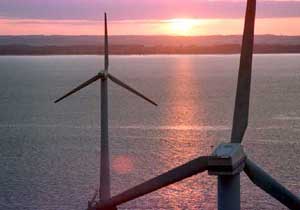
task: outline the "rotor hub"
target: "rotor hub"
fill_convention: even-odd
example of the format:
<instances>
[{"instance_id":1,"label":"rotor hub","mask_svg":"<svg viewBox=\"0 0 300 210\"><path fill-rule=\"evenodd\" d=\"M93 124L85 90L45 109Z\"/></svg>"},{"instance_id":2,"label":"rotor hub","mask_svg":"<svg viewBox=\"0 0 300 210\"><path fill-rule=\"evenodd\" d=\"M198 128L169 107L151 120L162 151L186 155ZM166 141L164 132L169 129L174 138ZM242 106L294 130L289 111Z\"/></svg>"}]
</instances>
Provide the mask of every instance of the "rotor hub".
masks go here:
<instances>
[{"instance_id":1,"label":"rotor hub","mask_svg":"<svg viewBox=\"0 0 300 210\"><path fill-rule=\"evenodd\" d=\"M244 169L246 157L242 145L238 143L221 143L214 151L208 160L208 174L211 175L234 175L240 173Z\"/></svg>"}]
</instances>

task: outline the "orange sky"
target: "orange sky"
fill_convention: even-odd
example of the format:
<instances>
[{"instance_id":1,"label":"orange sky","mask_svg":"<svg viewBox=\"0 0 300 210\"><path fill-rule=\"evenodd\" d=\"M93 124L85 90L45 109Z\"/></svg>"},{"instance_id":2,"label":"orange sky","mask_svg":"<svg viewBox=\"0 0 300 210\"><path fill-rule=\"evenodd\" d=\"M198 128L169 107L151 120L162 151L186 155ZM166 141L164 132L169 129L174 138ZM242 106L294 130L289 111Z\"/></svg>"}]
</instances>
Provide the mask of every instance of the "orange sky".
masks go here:
<instances>
[{"instance_id":1,"label":"orange sky","mask_svg":"<svg viewBox=\"0 0 300 210\"><path fill-rule=\"evenodd\" d=\"M181 35L188 36L203 35L222 34L226 35L231 34L241 34L243 26L243 19L239 18L240 19L181 19L159 20L149 20L111 21L109 26L111 35ZM36 20L26 19L22 20L0 19L0 23L1 27L0 32L1 35L39 35L37 34L52 35L56 34L63 35L98 35L103 33L102 26L103 28L102 21L88 20ZM300 35L300 18L261 18L257 19L256 30L256 34L267 34L290 35Z\"/></svg>"},{"instance_id":2,"label":"orange sky","mask_svg":"<svg viewBox=\"0 0 300 210\"><path fill-rule=\"evenodd\" d=\"M247 0L136 0L0 0L0 35L97 35L103 33L103 12L107 10L109 17L110 34L115 35L184 35L188 36L221 34L225 35L232 34L242 34L243 20ZM257 3L257 15L256 34L296 35L300 35L300 0L259 0Z\"/></svg>"}]
</instances>

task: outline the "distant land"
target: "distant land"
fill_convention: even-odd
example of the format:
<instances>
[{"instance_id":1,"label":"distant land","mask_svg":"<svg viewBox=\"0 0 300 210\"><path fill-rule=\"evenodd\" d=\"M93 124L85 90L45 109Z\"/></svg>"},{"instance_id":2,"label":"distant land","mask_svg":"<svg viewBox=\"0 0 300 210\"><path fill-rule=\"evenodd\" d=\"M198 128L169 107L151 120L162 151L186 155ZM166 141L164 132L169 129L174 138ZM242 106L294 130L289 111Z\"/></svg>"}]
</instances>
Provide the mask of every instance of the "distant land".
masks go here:
<instances>
[{"instance_id":1,"label":"distant land","mask_svg":"<svg viewBox=\"0 0 300 210\"><path fill-rule=\"evenodd\" d=\"M116 55L141 54L139 55L148 54L234 54L240 52L240 46L242 37L238 35L229 35L227 36L217 35L211 36L195 36L191 37L177 36L110 36L110 53ZM51 36L35 35L33 36L0 36L0 55L88 55L103 54L103 36ZM288 36L266 35L257 35L255 38L255 53L300 53L300 36Z\"/></svg>"}]
</instances>

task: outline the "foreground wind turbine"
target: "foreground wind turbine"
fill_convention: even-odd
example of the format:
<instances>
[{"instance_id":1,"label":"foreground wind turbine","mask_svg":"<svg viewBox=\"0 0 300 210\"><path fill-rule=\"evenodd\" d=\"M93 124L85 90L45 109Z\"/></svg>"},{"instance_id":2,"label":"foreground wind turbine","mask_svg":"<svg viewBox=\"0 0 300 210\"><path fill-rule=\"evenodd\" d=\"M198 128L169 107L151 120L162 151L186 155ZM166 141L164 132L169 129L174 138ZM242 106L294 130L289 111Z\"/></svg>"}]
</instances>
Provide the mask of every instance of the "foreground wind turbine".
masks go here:
<instances>
[{"instance_id":1,"label":"foreground wind turbine","mask_svg":"<svg viewBox=\"0 0 300 210\"><path fill-rule=\"evenodd\" d=\"M252 64L254 37L255 14L256 8L256 0L247 0L247 5L241 55L234 115L231 139L231 143L223 143L218 146L211 156L200 157L132 188L111 198L111 199L101 202L101 201L90 209L102 210L111 208L157 190L174 183L207 170L209 174L218 176L218 210L240 210L240 174L243 170L253 183L272 196L290 209L296 210L300 210L300 201L298 197L293 194L264 171L251 160L246 155L241 144L248 122L250 91Z\"/></svg>"},{"instance_id":2,"label":"foreground wind turbine","mask_svg":"<svg viewBox=\"0 0 300 210\"><path fill-rule=\"evenodd\" d=\"M110 190L110 176L109 153L108 130L108 79L120 86L124 88L154 105L157 106L156 103L128 85L121 81L117 78L108 72L109 64L108 36L107 21L107 16L105 12L105 47L104 51L105 57L104 70L99 73L95 76L80 85L60 98L55 101L55 104L93 83L97 81L97 80L101 80L101 150L100 181L100 185L99 196L101 201L107 200L111 197ZM95 201L95 195L93 199Z\"/></svg>"}]
</instances>

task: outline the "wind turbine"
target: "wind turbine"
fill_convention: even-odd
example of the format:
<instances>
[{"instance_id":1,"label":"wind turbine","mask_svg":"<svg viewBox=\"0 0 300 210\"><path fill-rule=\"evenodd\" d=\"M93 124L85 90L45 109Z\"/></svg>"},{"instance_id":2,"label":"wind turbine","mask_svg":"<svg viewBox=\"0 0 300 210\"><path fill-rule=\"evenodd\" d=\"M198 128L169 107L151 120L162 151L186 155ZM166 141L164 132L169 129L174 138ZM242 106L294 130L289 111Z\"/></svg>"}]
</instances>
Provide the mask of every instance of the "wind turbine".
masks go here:
<instances>
[{"instance_id":1,"label":"wind turbine","mask_svg":"<svg viewBox=\"0 0 300 210\"><path fill-rule=\"evenodd\" d=\"M55 101L57 103L70 96L93 83L101 79L101 151L100 174L100 183L99 196L101 202L107 200L111 197L110 188L110 172L109 149L108 124L108 80L110 80L118 85L122 87L145 100L153 105L158 106L155 102L145 96L141 93L120 80L108 72L109 66L108 32L107 21L107 15L105 12L104 16L105 22L105 35L104 48L105 46L104 53L105 59L104 66L104 70L100 71L97 75L88 80ZM95 200L96 196L95 194L93 200Z\"/></svg>"},{"instance_id":2,"label":"wind turbine","mask_svg":"<svg viewBox=\"0 0 300 210\"><path fill-rule=\"evenodd\" d=\"M221 143L210 156L206 156L200 157L147 181L113 197L106 201L97 203L92 209L102 210L117 206L124 203L172 184L194 175L207 171L209 175L214 175L218 176L218 210L240 210L240 174L243 170L253 183L269 194L290 209L296 210L300 210L300 202L299 198L293 194L286 188L279 183L250 159L246 155L241 144L248 125L249 106L251 79L253 50L254 40L255 13L256 9L256 0L247 0L247 5L244 30L241 53L235 107L231 139L230 143Z\"/></svg>"}]
</instances>

